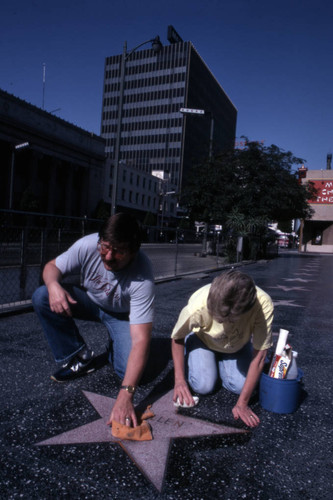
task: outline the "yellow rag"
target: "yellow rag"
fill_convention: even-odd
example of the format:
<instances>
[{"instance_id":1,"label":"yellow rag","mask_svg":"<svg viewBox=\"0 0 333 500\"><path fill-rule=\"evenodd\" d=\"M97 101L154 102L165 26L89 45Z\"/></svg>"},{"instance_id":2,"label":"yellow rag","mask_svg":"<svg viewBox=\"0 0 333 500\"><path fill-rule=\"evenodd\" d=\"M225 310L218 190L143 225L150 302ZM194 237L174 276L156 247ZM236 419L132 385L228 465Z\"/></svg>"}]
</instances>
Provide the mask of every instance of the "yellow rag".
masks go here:
<instances>
[{"instance_id":1,"label":"yellow rag","mask_svg":"<svg viewBox=\"0 0 333 500\"><path fill-rule=\"evenodd\" d=\"M153 439L151 430L151 426L146 422L146 420L155 416L151 409L151 405L148 405L145 411L141 414L137 414L138 426L134 427L130 427L124 424L120 424L120 423L113 420L112 423L112 434L115 438L126 440L145 441Z\"/></svg>"}]
</instances>

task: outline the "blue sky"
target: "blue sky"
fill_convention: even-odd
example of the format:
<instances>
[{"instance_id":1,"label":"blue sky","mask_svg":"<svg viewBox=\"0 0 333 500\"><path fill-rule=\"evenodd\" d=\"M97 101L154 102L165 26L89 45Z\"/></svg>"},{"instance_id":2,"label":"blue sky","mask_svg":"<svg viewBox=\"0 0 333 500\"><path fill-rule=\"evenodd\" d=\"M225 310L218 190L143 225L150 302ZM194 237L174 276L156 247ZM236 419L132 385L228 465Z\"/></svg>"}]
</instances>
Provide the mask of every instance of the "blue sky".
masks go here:
<instances>
[{"instance_id":1,"label":"blue sky","mask_svg":"<svg viewBox=\"0 0 333 500\"><path fill-rule=\"evenodd\" d=\"M326 153L331 153L333 145L333 3L329 0L282 0L278 2L257 0L121 0L24 0L2 0L0 19L0 88L39 107L43 105L43 63L46 68L44 109L86 130L100 134L104 61L106 56L121 53L125 39L130 49L144 41L159 35L163 44L167 44L167 25L172 24L183 39L191 41L238 110L237 141L243 134L251 140L264 141L264 145L274 144L305 160L308 169L326 169Z\"/></svg>"}]
</instances>

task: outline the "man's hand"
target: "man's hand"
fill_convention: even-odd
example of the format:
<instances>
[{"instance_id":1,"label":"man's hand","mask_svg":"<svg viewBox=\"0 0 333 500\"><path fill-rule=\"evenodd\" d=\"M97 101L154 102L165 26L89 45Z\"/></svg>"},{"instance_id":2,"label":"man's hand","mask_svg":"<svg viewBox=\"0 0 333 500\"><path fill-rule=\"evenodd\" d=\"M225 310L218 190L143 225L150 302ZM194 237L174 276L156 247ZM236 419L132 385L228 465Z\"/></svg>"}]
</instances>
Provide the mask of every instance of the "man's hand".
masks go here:
<instances>
[{"instance_id":1,"label":"man's hand","mask_svg":"<svg viewBox=\"0 0 333 500\"><path fill-rule=\"evenodd\" d=\"M234 408L232 410L233 415L236 420L240 418L245 424L252 428L253 428L259 425L260 421L258 417L251 409L248 405L242 405L236 404Z\"/></svg>"},{"instance_id":2,"label":"man's hand","mask_svg":"<svg viewBox=\"0 0 333 500\"><path fill-rule=\"evenodd\" d=\"M113 408L109 419L107 423L108 425L112 425L112 420L124 425L136 427L137 425L137 419L132 401L132 396L128 392L124 390L120 390L115 404Z\"/></svg>"},{"instance_id":3,"label":"man's hand","mask_svg":"<svg viewBox=\"0 0 333 500\"><path fill-rule=\"evenodd\" d=\"M48 284L49 300L51 310L57 314L60 314L66 316L72 316L70 305L78 303L71 296L57 281Z\"/></svg>"},{"instance_id":4,"label":"man's hand","mask_svg":"<svg viewBox=\"0 0 333 500\"><path fill-rule=\"evenodd\" d=\"M148 356L151 335L152 327L152 323L145 323L143 324L131 324L130 327L132 346L127 363L126 372L121 385L130 385L137 386L146 363ZM124 389L120 389L116 402L114 406L107 424L111 425L113 419L120 424L136 427L137 425L137 418L134 410L133 401L133 395Z\"/></svg>"},{"instance_id":5,"label":"man's hand","mask_svg":"<svg viewBox=\"0 0 333 500\"><path fill-rule=\"evenodd\" d=\"M56 314L60 314L66 316L72 316L70 304L75 304L77 303L65 289L60 284L62 277L61 271L57 268L55 258L45 265L43 273L43 279L46 286L48 290L49 296L50 309Z\"/></svg>"},{"instance_id":6,"label":"man's hand","mask_svg":"<svg viewBox=\"0 0 333 500\"><path fill-rule=\"evenodd\" d=\"M192 395L188 386L188 385L184 379L183 381L175 382L173 400L175 402L177 402L178 397L179 398L179 402L181 405L184 403L188 406L194 406L195 404Z\"/></svg>"}]
</instances>

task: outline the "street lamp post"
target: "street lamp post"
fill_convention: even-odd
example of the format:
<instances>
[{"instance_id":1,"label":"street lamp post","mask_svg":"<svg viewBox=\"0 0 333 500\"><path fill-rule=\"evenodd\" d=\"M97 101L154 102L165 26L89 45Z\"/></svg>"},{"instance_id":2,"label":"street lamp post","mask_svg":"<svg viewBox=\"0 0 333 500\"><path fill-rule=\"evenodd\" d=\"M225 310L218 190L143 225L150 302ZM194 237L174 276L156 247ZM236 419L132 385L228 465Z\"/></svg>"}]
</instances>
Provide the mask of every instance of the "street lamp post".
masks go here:
<instances>
[{"instance_id":1,"label":"street lamp post","mask_svg":"<svg viewBox=\"0 0 333 500\"><path fill-rule=\"evenodd\" d=\"M211 162L213 155L213 143L214 125L214 117L212 113L210 111L211 116L210 131L209 148L209 159Z\"/></svg>"},{"instance_id":2,"label":"street lamp post","mask_svg":"<svg viewBox=\"0 0 333 500\"><path fill-rule=\"evenodd\" d=\"M15 158L15 151L29 147L29 142L26 142L15 145L12 149L11 158L10 183L9 196L9 209L11 210L13 206L13 198L14 178Z\"/></svg>"},{"instance_id":3,"label":"street lamp post","mask_svg":"<svg viewBox=\"0 0 333 500\"><path fill-rule=\"evenodd\" d=\"M209 160L212 160L213 154L213 145L214 123L214 117L212 112L200 109L182 108L180 108L180 112L183 114L197 115L198 116L210 115L211 119L210 120L210 127L209 146Z\"/></svg>"},{"instance_id":4,"label":"street lamp post","mask_svg":"<svg viewBox=\"0 0 333 500\"><path fill-rule=\"evenodd\" d=\"M176 194L176 191L168 191L166 192L161 192L162 202L161 218L160 231L161 235L163 232L164 221L165 211L165 204L167 201L167 197L172 195Z\"/></svg>"},{"instance_id":5,"label":"street lamp post","mask_svg":"<svg viewBox=\"0 0 333 500\"><path fill-rule=\"evenodd\" d=\"M209 145L209 149L208 156L210 162L213 157L213 145L214 123L214 117L212 112L199 109L184 108L180 108L180 112L184 114L198 115L202 116L206 114L210 115L211 119L210 120L210 128ZM208 225L206 222L203 230L204 234L202 245L202 256L205 257L207 253L207 241Z\"/></svg>"},{"instance_id":6,"label":"street lamp post","mask_svg":"<svg viewBox=\"0 0 333 500\"><path fill-rule=\"evenodd\" d=\"M144 45L148 43L152 43L152 47L155 53L157 53L161 50L162 46L159 36L157 36L153 39L147 40L138 45L133 49L129 52L127 52L127 41L124 42L123 51L121 61L120 87L119 96L118 114L117 125L117 132L115 148L114 153L114 168L113 175L112 196L111 215L114 215L116 211L119 165L122 121L123 103L124 94L125 78L126 62L137 49Z\"/></svg>"}]
</instances>

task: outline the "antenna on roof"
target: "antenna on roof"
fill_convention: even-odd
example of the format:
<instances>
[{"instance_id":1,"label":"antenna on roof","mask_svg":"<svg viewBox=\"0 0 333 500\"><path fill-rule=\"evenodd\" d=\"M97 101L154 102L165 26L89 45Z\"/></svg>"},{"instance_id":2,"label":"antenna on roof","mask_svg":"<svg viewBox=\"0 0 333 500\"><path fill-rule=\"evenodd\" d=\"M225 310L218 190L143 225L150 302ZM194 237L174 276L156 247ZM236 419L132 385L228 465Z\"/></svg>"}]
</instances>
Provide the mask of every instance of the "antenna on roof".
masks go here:
<instances>
[{"instance_id":1,"label":"antenna on roof","mask_svg":"<svg viewBox=\"0 0 333 500\"><path fill-rule=\"evenodd\" d=\"M42 105L42 109L44 110L45 91L45 81L46 69L46 65L47 64L43 63L43 88Z\"/></svg>"}]
</instances>

